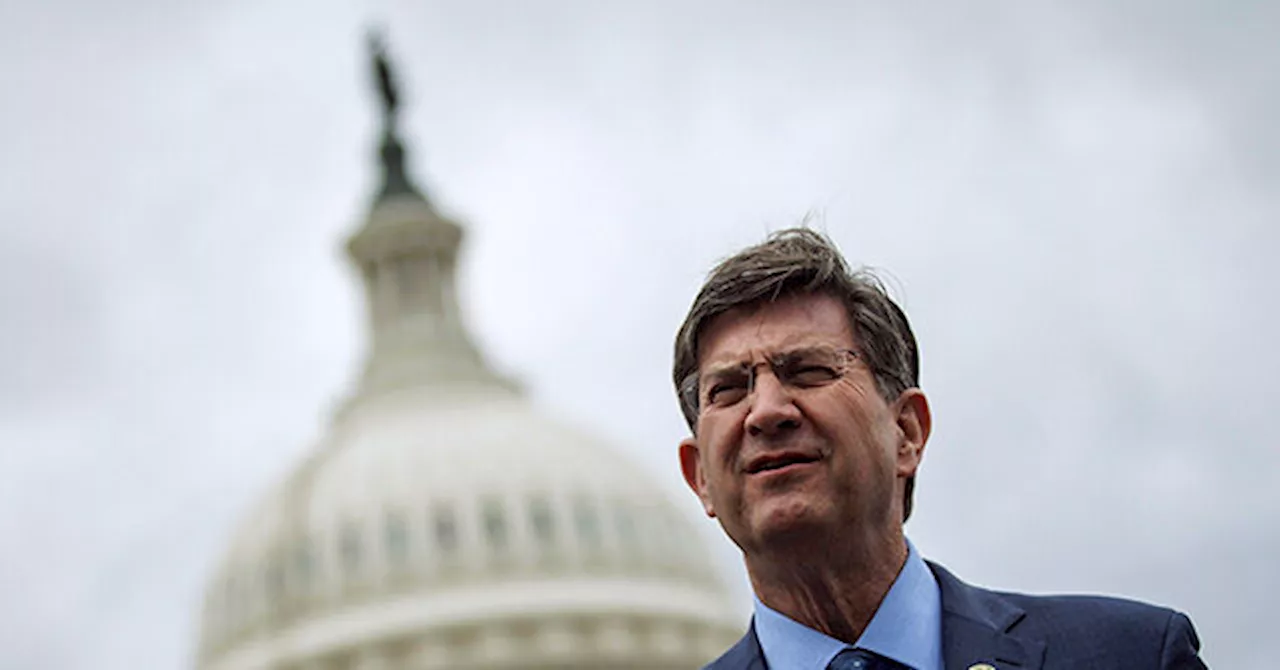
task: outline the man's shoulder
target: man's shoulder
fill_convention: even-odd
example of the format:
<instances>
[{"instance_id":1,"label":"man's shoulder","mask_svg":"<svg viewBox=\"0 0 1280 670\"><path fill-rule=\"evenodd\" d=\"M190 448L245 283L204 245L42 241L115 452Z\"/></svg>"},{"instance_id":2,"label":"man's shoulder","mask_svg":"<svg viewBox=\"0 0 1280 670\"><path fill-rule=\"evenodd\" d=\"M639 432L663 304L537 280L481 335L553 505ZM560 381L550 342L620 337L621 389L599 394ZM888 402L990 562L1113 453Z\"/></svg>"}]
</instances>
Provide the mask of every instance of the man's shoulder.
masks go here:
<instances>
[{"instance_id":1,"label":"man's shoulder","mask_svg":"<svg viewBox=\"0 0 1280 670\"><path fill-rule=\"evenodd\" d=\"M1000 591L989 591L993 596L1003 598L1027 613L1018 626L1038 629L1050 633L1112 637L1122 640L1162 638L1174 617L1183 616L1171 608L1130 599L1095 595L1042 595Z\"/></svg>"},{"instance_id":2,"label":"man's shoulder","mask_svg":"<svg viewBox=\"0 0 1280 670\"><path fill-rule=\"evenodd\" d=\"M1026 636L1043 641L1048 652L1046 661L1057 660L1050 667L1060 666L1065 659L1071 659L1068 665L1103 668L1125 668L1146 667L1157 658L1159 668L1204 669L1198 655L1200 641L1193 625L1187 616L1170 608L1123 598L1082 595L1038 595L1003 593L1002 596L1023 609L1027 615L1014 630Z\"/></svg>"},{"instance_id":3,"label":"man's shoulder","mask_svg":"<svg viewBox=\"0 0 1280 670\"><path fill-rule=\"evenodd\" d=\"M1113 667L1107 663L1119 662L1125 668L1126 659L1162 659L1160 667L1203 668L1196 656L1199 640L1189 618L1171 608L1130 599L1096 595L1045 595L987 589L962 582L939 566L931 564L943 593L944 616L983 620L1015 637L1042 645L1048 651L1046 660L1070 658L1075 662L1098 667Z\"/></svg>"},{"instance_id":4,"label":"man's shoulder","mask_svg":"<svg viewBox=\"0 0 1280 670\"><path fill-rule=\"evenodd\" d=\"M1073 594L1038 594L983 588L955 580L963 588L989 599L1001 601L1021 611L1020 620L1013 624L1019 628L1029 626L1048 630L1059 629L1080 632L1103 629L1124 634L1163 633L1171 618L1179 614L1170 608L1137 600L1112 596ZM948 589L944 589L944 609L954 612L959 608L946 606L954 604L946 596Z\"/></svg>"}]
</instances>

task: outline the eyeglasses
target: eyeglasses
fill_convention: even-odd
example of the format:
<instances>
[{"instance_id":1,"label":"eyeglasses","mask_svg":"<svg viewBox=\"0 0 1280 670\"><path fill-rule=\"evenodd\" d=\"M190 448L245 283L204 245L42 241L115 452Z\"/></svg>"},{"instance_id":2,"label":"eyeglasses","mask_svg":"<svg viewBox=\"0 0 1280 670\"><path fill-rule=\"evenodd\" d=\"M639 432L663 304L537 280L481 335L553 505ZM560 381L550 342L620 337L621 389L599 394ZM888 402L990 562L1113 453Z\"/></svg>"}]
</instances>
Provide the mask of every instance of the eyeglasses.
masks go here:
<instances>
[{"instance_id":1,"label":"eyeglasses","mask_svg":"<svg viewBox=\"0 0 1280 670\"><path fill-rule=\"evenodd\" d=\"M729 408L744 400L754 391L759 366L767 365L781 384L791 389L809 389L830 385L844 378L860 355L854 350L829 347L809 347L771 355L763 362L754 363L744 362L715 367L701 375L696 371L681 383L681 397L686 407L696 408L700 414L708 408Z\"/></svg>"}]
</instances>

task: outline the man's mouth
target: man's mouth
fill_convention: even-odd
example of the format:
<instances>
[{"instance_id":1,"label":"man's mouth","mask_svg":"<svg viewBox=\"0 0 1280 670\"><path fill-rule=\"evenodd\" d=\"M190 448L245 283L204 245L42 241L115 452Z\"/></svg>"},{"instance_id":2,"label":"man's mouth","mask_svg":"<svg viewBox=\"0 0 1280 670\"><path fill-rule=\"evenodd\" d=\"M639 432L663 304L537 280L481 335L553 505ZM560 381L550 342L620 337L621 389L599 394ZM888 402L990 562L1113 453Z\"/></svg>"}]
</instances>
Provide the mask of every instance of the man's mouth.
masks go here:
<instances>
[{"instance_id":1,"label":"man's mouth","mask_svg":"<svg viewBox=\"0 0 1280 670\"><path fill-rule=\"evenodd\" d=\"M796 452L782 452L758 457L751 461L746 469L748 474L755 474L780 470L795 465L801 465L815 462L820 459L816 454Z\"/></svg>"}]
</instances>

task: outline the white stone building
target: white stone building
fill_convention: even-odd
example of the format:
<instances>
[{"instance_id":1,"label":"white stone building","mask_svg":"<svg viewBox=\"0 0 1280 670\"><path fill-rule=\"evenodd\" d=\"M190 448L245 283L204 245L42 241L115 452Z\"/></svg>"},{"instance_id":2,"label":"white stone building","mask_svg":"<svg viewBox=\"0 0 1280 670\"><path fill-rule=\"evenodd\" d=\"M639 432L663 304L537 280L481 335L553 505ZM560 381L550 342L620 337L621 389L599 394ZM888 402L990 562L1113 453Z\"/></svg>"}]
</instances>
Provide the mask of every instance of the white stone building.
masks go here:
<instances>
[{"instance_id":1,"label":"white stone building","mask_svg":"<svg viewBox=\"0 0 1280 670\"><path fill-rule=\"evenodd\" d=\"M404 173L403 150L395 132L396 92L379 51L386 116L382 145L383 189L347 248L365 286L371 339L362 379L303 462L252 509L232 538L207 586L195 666L200 670L341 670L570 668L593 669L694 669L714 657L742 633L746 615L736 609L708 548L672 502L607 443L541 416L519 388L489 368L461 322L453 280L463 229L440 215Z\"/></svg>"}]
</instances>

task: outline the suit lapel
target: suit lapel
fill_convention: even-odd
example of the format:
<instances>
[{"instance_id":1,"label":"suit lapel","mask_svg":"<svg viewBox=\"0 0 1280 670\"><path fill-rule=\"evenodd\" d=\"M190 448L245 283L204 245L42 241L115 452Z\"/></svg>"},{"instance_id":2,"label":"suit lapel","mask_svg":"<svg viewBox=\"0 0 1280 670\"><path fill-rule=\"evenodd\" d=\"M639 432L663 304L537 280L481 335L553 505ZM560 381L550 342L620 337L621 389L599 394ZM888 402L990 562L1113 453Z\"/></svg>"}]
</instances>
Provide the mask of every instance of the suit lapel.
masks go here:
<instances>
[{"instance_id":1,"label":"suit lapel","mask_svg":"<svg viewBox=\"0 0 1280 670\"><path fill-rule=\"evenodd\" d=\"M1023 610L997 594L970 586L959 580L943 568L933 563L928 563L938 582L941 591L943 614L943 656L946 670L966 670L975 664L986 663L1000 669L1038 670L1042 665L1045 647L1042 641L1022 637L1011 632L1026 614Z\"/></svg>"}]
</instances>

